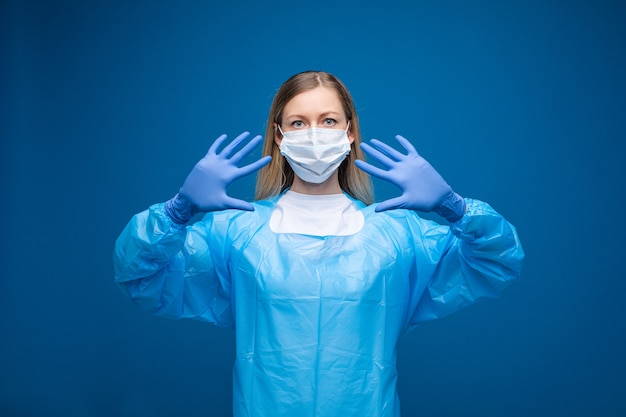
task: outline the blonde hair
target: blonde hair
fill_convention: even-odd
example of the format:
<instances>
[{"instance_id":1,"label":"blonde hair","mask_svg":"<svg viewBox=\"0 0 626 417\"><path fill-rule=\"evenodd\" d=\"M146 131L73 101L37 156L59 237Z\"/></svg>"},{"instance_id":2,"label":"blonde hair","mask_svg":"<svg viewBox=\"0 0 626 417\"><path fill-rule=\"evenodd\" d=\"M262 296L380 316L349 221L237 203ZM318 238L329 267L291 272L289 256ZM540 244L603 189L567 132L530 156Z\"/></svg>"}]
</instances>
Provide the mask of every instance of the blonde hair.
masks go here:
<instances>
[{"instance_id":1,"label":"blonde hair","mask_svg":"<svg viewBox=\"0 0 626 417\"><path fill-rule=\"evenodd\" d=\"M351 95L343 83L333 75L326 72L316 71L307 71L292 76L280 87L273 100L268 118L262 154L264 156L271 155L273 160L258 173L255 198L259 200L268 198L279 194L292 185L294 177L294 173L284 157L280 154L280 150L274 139L275 135L276 125L281 125L284 108L291 99L300 93L321 86L327 87L335 90L341 99L346 116L350 123L350 130L354 138L350 152L338 169L339 185L344 192L368 205L374 202L373 189L370 177L364 172L357 168L354 162L357 159L365 159L360 147L361 139L358 117Z\"/></svg>"}]
</instances>

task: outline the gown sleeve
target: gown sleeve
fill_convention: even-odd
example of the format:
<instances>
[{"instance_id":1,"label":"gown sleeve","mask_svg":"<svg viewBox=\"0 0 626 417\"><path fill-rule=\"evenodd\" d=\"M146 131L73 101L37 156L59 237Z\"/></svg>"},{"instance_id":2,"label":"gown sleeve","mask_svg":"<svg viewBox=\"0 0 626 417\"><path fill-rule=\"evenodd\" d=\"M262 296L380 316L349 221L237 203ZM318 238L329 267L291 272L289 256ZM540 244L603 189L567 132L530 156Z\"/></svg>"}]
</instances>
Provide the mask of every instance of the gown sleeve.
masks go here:
<instances>
[{"instance_id":1,"label":"gown sleeve","mask_svg":"<svg viewBox=\"0 0 626 417\"><path fill-rule=\"evenodd\" d=\"M232 326L233 320L230 292L230 281L223 257L225 248L219 237L224 235L214 229L219 228L209 215L203 220L190 226L178 225L171 221L164 210L164 203L152 205L148 210L135 215L124 229L116 241L113 258L115 282L137 305L152 314L173 319L190 318L214 323L220 326Z\"/></svg>"},{"instance_id":2,"label":"gown sleeve","mask_svg":"<svg viewBox=\"0 0 626 417\"><path fill-rule=\"evenodd\" d=\"M409 321L409 328L422 322L446 316L476 302L483 298L497 298L520 277L524 253L515 227L506 220L485 202L466 198L467 211L461 219L447 226L438 225L433 222L422 220L410 223L416 246L414 255L416 262L413 268L411 303L413 307Z\"/></svg>"}]
</instances>

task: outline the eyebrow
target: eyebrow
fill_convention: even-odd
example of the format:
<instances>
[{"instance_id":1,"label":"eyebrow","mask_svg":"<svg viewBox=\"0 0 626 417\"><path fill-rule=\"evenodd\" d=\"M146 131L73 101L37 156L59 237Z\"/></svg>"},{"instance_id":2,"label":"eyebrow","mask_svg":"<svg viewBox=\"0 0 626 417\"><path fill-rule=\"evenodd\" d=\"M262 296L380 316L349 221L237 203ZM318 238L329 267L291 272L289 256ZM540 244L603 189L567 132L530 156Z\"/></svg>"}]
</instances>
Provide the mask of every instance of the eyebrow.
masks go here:
<instances>
[{"instance_id":1,"label":"eyebrow","mask_svg":"<svg viewBox=\"0 0 626 417\"><path fill-rule=\"evenodd\" d=\"M340 115L340 113L335 111L327 111L325 112L320 114L320 118L322 118L329 115ZM284 116L286 117L284 118L298 118L305 119L307 118L303 115L297 114L289 114Z\"/></svg>"}]
</instances>

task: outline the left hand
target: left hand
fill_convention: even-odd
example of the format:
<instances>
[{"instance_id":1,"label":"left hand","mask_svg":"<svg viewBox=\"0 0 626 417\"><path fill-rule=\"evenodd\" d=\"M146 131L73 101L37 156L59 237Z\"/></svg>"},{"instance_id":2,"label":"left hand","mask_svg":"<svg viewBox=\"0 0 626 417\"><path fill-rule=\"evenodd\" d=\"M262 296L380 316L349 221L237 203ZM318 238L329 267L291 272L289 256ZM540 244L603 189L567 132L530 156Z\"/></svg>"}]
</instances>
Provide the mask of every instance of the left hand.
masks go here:
<instances>
[{"instance_id":1,"label":"left hand","mask_svg":"<svg viewBox=\"0 0 626 417\"><path fill-rule=\"evenodd\" d=\"M361 143L361 149L369 156L381 164L386 169L381 169L361 160L354 161L358 168L371 175L389 182L397 186L402 190L402 194L398 197L381 202L376 208L376 212L401 208L428 212L434 210L454 192L437 171L422 157L418 153L411 143L401 135L395 137L408 153L402 153L376 139L372 139L369 144L365 142Z\"/></svg>"}]
</instances>

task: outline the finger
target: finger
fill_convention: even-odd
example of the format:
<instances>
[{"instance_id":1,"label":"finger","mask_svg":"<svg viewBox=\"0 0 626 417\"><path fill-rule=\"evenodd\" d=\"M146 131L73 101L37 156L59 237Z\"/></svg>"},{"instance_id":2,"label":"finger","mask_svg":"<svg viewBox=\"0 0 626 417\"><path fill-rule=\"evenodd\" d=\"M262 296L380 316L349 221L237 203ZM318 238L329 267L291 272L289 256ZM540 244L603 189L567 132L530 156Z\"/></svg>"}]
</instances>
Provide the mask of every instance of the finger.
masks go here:
<instances>
[{"instance_id":1,"label":"finger","mask_svg":"<svg viewBox=\"0 0 626 417\"><path fill-rule=\"evenodd\" d=\"M378 204L376 208L375 207L375 212L379 212L396 209L401 207L405 204L404 200L401 196L395 198L389 199Z\"/></svg>"},{"instance_id":2,"label":"finger","mask_svg":"<svg viewBox=\"0 0 626 417\"><path fill-rule=\"evenodd\" d=\"M395 161L399 161L406 157L406 155L402 153L381 141L373 138L370 142L372 146L389 157Z\"/></svg>"},{"instance_id":3,"label":"finger","mask_svg":"<svg viewBox=\"0 0 626 417\"><path fill-rule=\"evenodd\" d=\"M216 154L219 148L225 140L226 140L227 136L226 134L222 134L212 143L206 155Z\"/></svg>"},{"instance_id":4,"label":"finger","mask_svg":"<svg viewBox=\"0 0 626 417\"><path fill-rule=\"evenodd\" d=\"M361 149L370 157L377 161L384 166L388 168L394 165L396 161L393 160L383 153L369 144L364 142L360 144Z\"/></svg>"},{"instance_id":5,"label":"finger","mask_svg":"<svg viewBox=\"0 0 626 417\"><path fill-rule=\"evenodd\" d=\"M415 148L409 140L400 135L396 135L395 137L398 142L406 149L409 155L414 155L418 156L419 154Z\"/></svg>"},{"instance_id":6,"label":"finger","mask_svg":"<svg viewBox=\"0 0 626 417\"><path fill-rule=\"evenodd\" d=\"M225 208L228 208L249 211L254 211L254 208L251 203L238 199L230 197L227 196L224 202Z\"/></svg>"},{"instance_id":7,"label":"finger","mask_svg":"<svg viewBox=\"0 0 626 417\"><path fill-rule=\"evenodd\" d=\"M241 149L234 154L230 159L232 163L236 164L242 160L246 156L262 141L262 135L258 135L253 138Z\"/></svg>"},{"instance_id":8,"label":"finger","mask_svg":"<svg viewBox=\"0 0 626 417\"><path fill-rule=\"evenodd\" d=\"M230 156L237 148L250 134L249 132L244 132L239 135L232 141L220 152L220 156L224 158L229 158Z\"/></svg>"},{"instance_id":9,"label":"finger","mask_svg":"<svg viewBox=\"0 0 626 417\"><path fill-rule=\"evenodd\" d=\"M237 173L237 178L245 176L257 171L265 166L270 163L272 157L268 155L250 164L240 168Z\"/></svg>"},{"instance_id":10,"label":"finger","mask_svg":"<svg viewBox=\"0 0 626 417\"><path fill-rule=\"evenodd\" d=\"M360 160L355 160L355 164L358 168L367 173L373 176L389 181L388 171L374 166L364 161Z\"/></svg>"}]
</instances>

